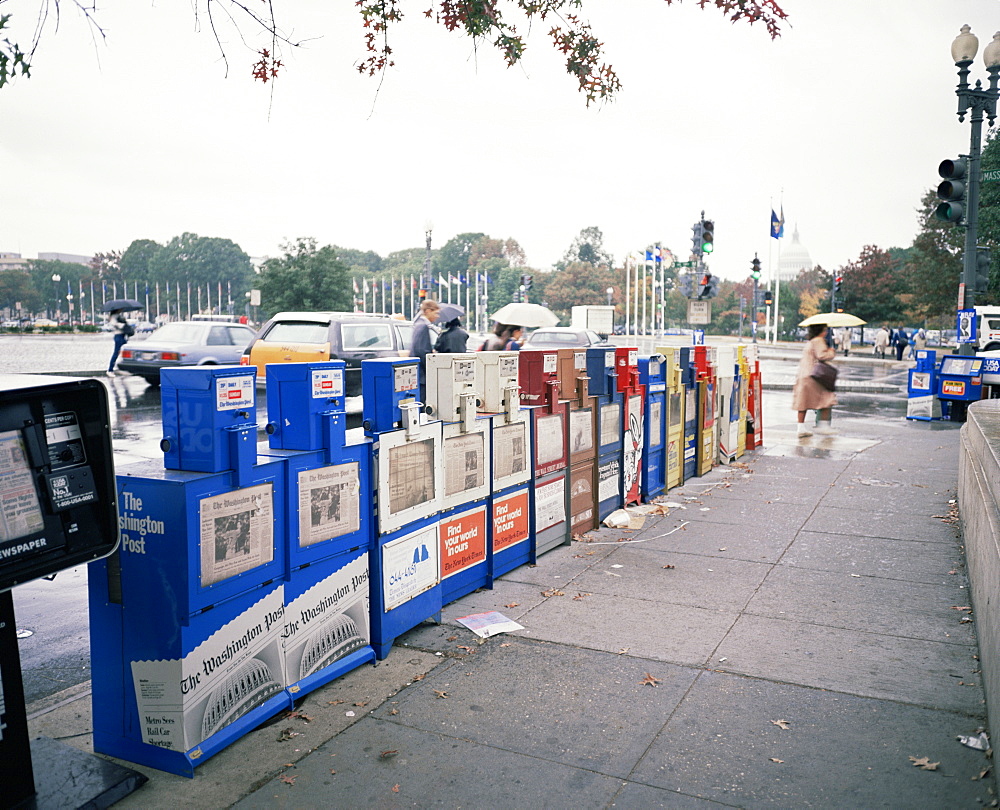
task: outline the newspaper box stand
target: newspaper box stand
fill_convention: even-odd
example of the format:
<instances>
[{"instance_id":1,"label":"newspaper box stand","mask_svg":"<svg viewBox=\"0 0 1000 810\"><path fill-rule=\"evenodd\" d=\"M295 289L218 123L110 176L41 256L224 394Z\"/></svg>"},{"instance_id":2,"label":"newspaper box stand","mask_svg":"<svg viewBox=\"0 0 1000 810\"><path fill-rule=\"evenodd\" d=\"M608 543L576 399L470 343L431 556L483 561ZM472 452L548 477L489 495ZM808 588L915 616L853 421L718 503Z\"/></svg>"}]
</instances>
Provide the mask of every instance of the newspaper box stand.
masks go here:
<instances>
[{"instance_id":1,"label":"newspaper box stand","mask_svg":"<svg viewBox=\"0 0 1000 810\"><path fill-rule=\"evenodd\" d=\"M738 423L740 410L739 401L739 379L735 349L731 346L717 347L715 367L716 371L717 418L718 430L717 458L720 463L728 464L736 460L739 437Z\"/></svg>"},{"instance_id":2,"label":"newspaper box stand","mask_svg":"<svg viewBox=\"0 0 1000 810\"><path fill-rule=\"evenodd\" d=\"M665 391L666 451L665 490L679 486L683 481L684 411L685 389L680 361L680 347L658 347L656 351L664 357L665 369Z\"/></svg>"},{"instance_id":3,"label":"newspaper box stand","mask_svg":"<svg viewBox=\"0 0 1000 810\"><path fill-rule=\"evenodd\" d=\"M624 398L617 386L616 351L614 346L600 346L587 348L588 378L588 390L591 395L596 396L598 417L596 473L598 508L598 521L602 520L622 505L622 434Z\"/></svg>"},{"instance_id":4,"label":"newspaper box stand","mask_svg":"<svg viewBox=\"0 0 1000 810\"><path fill-rule=\"evenodd\" d=\"M695 347L680 347L680 361L685 400L684 410L683 481L698 476L699 414L704 386L699 386L696 377L696 370L693 364L693 351Z\"/></svg>"},{"instance_id":5,"label":"newspaper box stand","mask_svg":"<svg viewBox=\"0 0 1000 810\"><path fill-rule=\"evenodd\" d=\"M284 539L287 564L283 642L288 693L294 700L374 658L369 629L369 555L373 523L369 440L347 445L345 402L345 363L339 360L268 365L267 369L268 441L259 445L257 455L284 458L286 473L286 528Z\"/></svg>"},{"instance_id":6,"label":"newspaper box stand","mask_svg":"<svg viewBox=\"0 0 1000 810\"><path fill-rule=\"evenodd\" d=\"M395 638L426 619L440 615L442 605L438 547L438 520L443 494L442 435L440 422L421 420L421 404L416 399L419 366L416 358L381 358L362 361L363 427L373 441L372 471L376 521L371 560L371 614L372 644L379 660L386 658Z\"/></svg>"},{"instance_id":7,"label":"newspaper box stand","mask_svg":"<svg viewBox=\"0 0 1000 810\"><path fill-rule=\"evenodd\" d=\"M982 399L982 375L984 359L980 357L953 355L946 355L942 360L938 380L938 396L943 401L947 401L950 417L953 421L964 421L968 403Z\"/></svg>"},{"instance_id":8,"label":"newspaper box stand","mask_svg":"<svg viewBox=\"0 0 1000 810\"><path fill-rule=\"evenodd\" d=\"M256 458L255 368L207 367L164 369L161 374L165 464L148 462L127 466L117 477L121 546L117 554L91 566L89 577L94 738L95 751L190 777L196 766L292 702L285 690L283 646L285 552L285 460Z\"/></svg>"},{"instance_id":9,"label":"newspaper box stand","mask_svg":"<svg viewBox=\"0 0 1000 810\"><path fill-rule=\"evenodd\" d=\"M147 777L44 736L32 739L26 711L13 587L112 554L119 545L119 532L107 389L98 380L23 374L4 374L0 376L0 501L5 519L0 522L0 777L4 807L105 807L141 786Z\"/></svg>"},{"instance_id":10,"label":"newspaper box stand","mask_svg":"<svg viewBox=\"0 0 1000 810\"><path fill-rule=\"evenodd\" d=\"M697 475L704 475L711 471L717 459L716 403L715 399L716 379L709 346L693 346L694 354L695 381L698 388L697 434L696 444L697 450Z\"/></svg>"},{"instance_id":11,"label":"newspaper box stand","mask_svg":"<svg viewBox=\"0 0 1000 810\"><path fill-rule=\"evenodd\" d=\"M747 447L747 424L749 415L748 400L748 395L750 376L750 365L748 361L748 354L751 345L740 344L737 348L737 374L739 389L739 407L737 449L737 459L745 454Z\"/></svg>"},{"instance_id":12,"label":"newspaper box stand","mask_svg":"<svg viewBox=\"0 0 1000 810\"><path fill-rule=\"evenodd\" d=\"M596 397L590 396L587 363L587 349L559 349L559 368L560 392L568 403L569 458L568 506L571 533L585 533L598 527L596 472L598 408Z\"/></svg>"},{"instance_id":13,"label":"newspaper box stand","mask_svg":"<svg viewBox=\"0 0 1000 810\"><path fill-rule=\"evenodd\" d=\"M519 356L517 352L477 352L475 356L480 384L484 395L479 407L481 413L488 416L492 424L492 449L489 470L492 482L489 504L490 524L489 538L491 579L495 579L512 570L531 561L530 498L532 468L529 460L533 458L531 450L530 409L520 407L519 374Z\"/></svg>"},{"instance_id":14,"label":"newspaper box stand","mask_svg":"<svg viewBox=\"0 0 1000 810\"><path fill-rule=\"evenodd\" d=\"M487 510L492 481L489 472L489 460L492 455L492 419L479 415L478 406L484 400L475 353L446 353L427 355L427 404L431 414L442 420L442 455L444 470L444 484L439 528L439 555L442 604L447 604L481 587L491 587Z\"/></svg>"},{"instance_id":15,"label":"newspaper box stand","mask_svg":"<svg viewBox=\"0 0 1000 810\"><path fill-rule=\"evenodd\" d=\"M762 386L757 345L748 347L749 351L747 356L749 377L747 397L747 405L748 413L746 446L748 450L763 447L762 392Z\"/></svg>"},{"instance_id":16,"label":"newspaper box stand","mask_svg":"<svg viewBox=\"0 0 1000 810\"><path fill-rule=\"evenodd\" d=\"M645 416L643 435L643 458L641 480L641 490L643 499L648 501L664 492L666 487L667 451L667 420L666 385L667 365L665 356L659 353L638 359L640 381L646 393Z\"/></svg>"},{"instance_id":17,"label":"newspaper box stand","mask_svg":"<svg viewBox=\"0 0 1000 810\"><path fill-rule=\"evenodd\" d=\"M936 351L921 349L916 352L916 366L909 370L908 380L907 419L928 421L942 419L941 401L936 395L938 385L937 372ZM989 372L997 370L997 358L984 359L982 380L985 388L992 376Z\"/></svg>"},{"instance_id":18,"label":"newspaper box stand","mask_svg":"<svg viewBox=\"0 0 1000 810\"><path fill-rule=\"evenodd\" d=\"M982 384L983 388L982 399L993 399L1000 398L1000 351L979 352L979 356L983 359L982 369ZM920 362L918 352L918 368Z\"/></svg>"},{"instance_id":19,"label":"newspaper box stand","mask_svg":"<svg viewBox=\"0 0 1000 810\"><path fill-rule=\"evenodd\" d=\"M532 438L532 475L530 529L532 537L531 562L535 561L538 555L571 541L567 501L568 451L568 404L559 400L558 350L522 350L519 354L519 383L522 404L531 403L530 419Z\"/></svg>"},{"instance_id":20,"label":"newspaper box stand","mask_svg":"<svg viewBox=\"0 0 1000 810\"><path fill-rule=\"evenodd\" d=\"M643 463L644 392L639 382L638 359L637 348L619 347L615 351L616 355L617 385L624 398L623 421L622 482L622 495L624 505L640 503L641 472Z\"/></svg>"}]
</instances>

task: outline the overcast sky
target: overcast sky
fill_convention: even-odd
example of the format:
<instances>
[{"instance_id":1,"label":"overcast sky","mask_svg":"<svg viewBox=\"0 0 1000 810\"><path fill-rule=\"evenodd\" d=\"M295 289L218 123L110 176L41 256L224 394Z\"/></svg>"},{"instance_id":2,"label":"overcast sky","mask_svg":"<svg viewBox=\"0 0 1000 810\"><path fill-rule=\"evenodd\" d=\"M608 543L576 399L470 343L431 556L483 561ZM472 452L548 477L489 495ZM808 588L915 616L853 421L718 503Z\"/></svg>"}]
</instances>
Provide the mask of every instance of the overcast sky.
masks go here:
<instances>
[{"instance_id":1,"label":"overcast sky","mask_svg":"<svg viewBox=\"0 0 1000 810\"><path fill-rule=\"evenodd\" d=\"M421 3L403 3L409 15L391 34L396 63L380 84L353 69L364 55L359 18L352 0L275 0L281 22L308 45L284 56L286 67L273 90L250 79L251 52L227 30L228 76L211 31L198 28L190 4L171 0L103 0L98 16L108 38L98 42L66 0L61 27L47 33L34 61L33 76L0 91L0 249L35 258L40 251L82 254L124 249L137 237L164 242L185 231L232 239L253 257L277 255L283 242L301 236L382 254L423 245L424 224L432 222L435 247L463 231L519 240L532 267L546 268L558 260L582 227L598 226L617 261L657 240L686 260L693 225L702 210L717 223L713 271L733 280L746 278L755 251L766 265L777 260L777 241L768 238L770 209L784 207L787 244L796 225L814 263L831 270L856 258L864 245L909 246L916 231L919 197L937 181L937 163L968 150L970 126L957 120L951 42L966 22L981 41L972 78L987 78L980 54L1000 26L999 0L779 0L790 16L779 39L772 42L763 26L732 25L714 8L699 9L695 0L669 6L662 0L585 0L585 10L624 86L616 101L589 110L537 25L522 64L508 71L497 54L424 19ZM14 33L27 40L39 0L3 0L0 11L14 14Z\"/></svg>"}]
</instances>

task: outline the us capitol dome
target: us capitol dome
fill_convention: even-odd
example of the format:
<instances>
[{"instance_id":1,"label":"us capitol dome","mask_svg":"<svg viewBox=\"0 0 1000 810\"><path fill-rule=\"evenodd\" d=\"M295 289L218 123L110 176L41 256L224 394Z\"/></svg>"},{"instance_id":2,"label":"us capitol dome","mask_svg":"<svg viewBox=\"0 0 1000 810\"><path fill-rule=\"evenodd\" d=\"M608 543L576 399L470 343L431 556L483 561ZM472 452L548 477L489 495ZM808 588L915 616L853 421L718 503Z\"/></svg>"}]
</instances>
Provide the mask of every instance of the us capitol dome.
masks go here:
<instances>
[{"instance_id":1,"label":"us capitol dome","mask_svg":"<svg viewBox=\"0 0 1000 810\"><path fill-rule=\"evenodd\" d=\"M778 276L782 282L791 281L804 269L810 270L814 267L808 250L800 243L798 229L796 224L790 244L781 245L780 261L778 267Z\"/></svg>"}]
</instances>

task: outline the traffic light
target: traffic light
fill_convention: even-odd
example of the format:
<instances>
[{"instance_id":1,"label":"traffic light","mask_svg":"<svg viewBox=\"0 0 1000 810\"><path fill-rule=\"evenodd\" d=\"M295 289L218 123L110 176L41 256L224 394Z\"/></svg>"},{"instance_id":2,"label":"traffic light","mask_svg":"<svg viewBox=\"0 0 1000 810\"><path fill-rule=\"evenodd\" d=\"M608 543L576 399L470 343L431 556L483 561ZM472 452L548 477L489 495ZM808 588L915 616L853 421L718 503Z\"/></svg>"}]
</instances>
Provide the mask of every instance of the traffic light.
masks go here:
<instances>
[{"instance_id":1,"label":"traffic light","mask_svg":"<svg viewBox=\"0 0 1000 810\"><path fill-rule=\"evenodd\" d=\"M964 158L960 157L954 160L945 160L940 163L938 170L939 175L945 179L938 185L937 195L943 202L939 203L935 211L935 216L940 220L953 223L961 223L964 217L966 208L966 183L965 178L967 166Z\"/></svg>"},{"instance_id":2,"label":"traffic light","mask_svg":"<svg viewBox=\"0 0 1000 810\"><path fill-rule=\"evenodd\" d=\"M832 289L834 295L838 294L840 290L843 277L839 275L834 277Z\"/></svg>"},{"instance_id":3,"label":"traffic light","mask_svg":"<svg viewBox=\"0 0 1000 810\"><path fill-rule=\"evenodd\" d=\"M700 300L711 297L712 283L713 279L712 275L708 270L699 278L699 289L697 297Z\"/></svg>"},{"instance_id":4,"label":"traffic light","mask_svg":"<svg viewBox=\"0 0 1000 810\"><path fill-rule=\"evenodd\" d=\"M752 267L751 276L754 282L758 282L760 278L761 274L761 263L756 254L752 263Z\"/></svg>"},{"instance_id":5,"label":"traffic light","mask_svg":"<svg viewBox=\"0 0 1000 810\"><path fill-rule=\"evenodd\" d=\"M700 224L702 229L702 242L701 249L704 254L709 254L713 252L714 248L714 222L710 220L702 220Z\"/></svg>"},{"instance_id":6,"label":"traffic light","mask_svg":"<svg viewBox=\"0 0 1000 810\"><path fill-rule=\"evenodd\" d=\"M685 273L679 277L680 289L681 293L687 298L693 297L693 276L689 273Z\"/></svg>"},{"instance_id":7,"label":"traffic light","mask_svg":"<svg viewBox=\"0 0 1000 810\"><path fill-rule=\"evenodd\" d=\"M773 292L770 290L764 290L764 306L773 306Z\"/></svg>"},{"instance_id":8,"label":"traffic light","mask_svg":"<svg viewBox=\"0 0 1000 810\"><path fill-rule=\"evenodd\" d=\"M977 247L975 277L973 280L973 291L977 294L982 294L987 292L990 280L991 258L991 252L989 248Z\"/></svg>"},{"instance_id":9,"label":"traffic light","mask_svg":"<svg viewBox=\"0 0 1000 810\"><path fill-rule=\"evenodd\" d=\"M701 258L703 251L703 235L704 223L703 221L699 221L692 226L693 235L692 238L692 252L695 256Z\"/></svg>"},{"instance_id":10,"label":"traffic light","mask_svg":"<svg viewBox=\"0 0 1000 810\"><path fill-rule=\"evenodd\" d=\"M532 288L533 279L532 275L526 274L522 274L520 283L526 291Z\"/></svg>"}]
</instances>

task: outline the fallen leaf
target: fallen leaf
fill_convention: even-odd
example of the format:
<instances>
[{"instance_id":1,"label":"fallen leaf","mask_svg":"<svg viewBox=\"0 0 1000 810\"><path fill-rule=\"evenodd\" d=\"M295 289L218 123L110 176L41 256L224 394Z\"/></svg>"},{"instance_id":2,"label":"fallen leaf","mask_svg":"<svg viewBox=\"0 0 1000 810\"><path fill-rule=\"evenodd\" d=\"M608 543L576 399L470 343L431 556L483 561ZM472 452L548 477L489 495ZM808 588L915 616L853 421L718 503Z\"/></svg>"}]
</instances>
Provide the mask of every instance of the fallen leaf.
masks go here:
<instances>
[{"instance_id":1,"label":"fallen leaf","mask_svg":"<svg viewBox=\"0 0 1000 810\"><path fill-rule=\"evenodd\" d=\"M639 682L640 684L645 685L649 685L655 687L662 681L652 675L646 671L644 679Z\"/></svg>"},{"instance_id":2,"label":"fallen leaf","mask_svg":"<svg viewBox=\"0 0 1000 810\"><path fill-rule=\"evenodd\" d=\"M514 602L503 605L506 608L514 608L519 606L519 603Z\"/></svg>"},{"instance_id":3,"label":"fallen leaf","mask_svg":"<svg viewBox=\"0 0 1000 810\"><path fill-rule=\"evenodd\" d=\"M576 596L573 597L574 600L581 600L585 598L591 594L587 593L580 593L578 592Z\"/></svg>"},{"instance_id":4,"label":"fallen leaf","mask_svg":"<svg viewBox=\"0 0 1000 810\"><path fill-rule=\"evenodd\" d=\"M282 775L280 778L282 782L283 782L289 785L294 785L298 775L287 776L289 775Z\"/></svg>"},{"instance_id":5,"label":"fallen leaf","mask_svg":"<svg viewBox=\"0 0 1000 810\"><path fill-rule=\"evenodd\" d=\"M292 739L297 736L301 736L298 732L294 732L291 728L286 728L281 731L277 740L279 742L284 742Z\"/></svg>"},{"instance_id":6,"label":"fallen leaf","mask_svg":"<svg viewBox=\"0 0 1000 810\"><path fill-rule=\"evenodd\" d=\"M783 764L784 760L779 759L775 758L770 758L770 761L775 762L773 763Z\"/></svg>"},{"instance_id":7,"label":"fallen leaf","mask_svg":"<svg viewBox=\"0 0 1000 810\"><path fill-rule=\"evenodd\" d=\"M470 654L476 653L474 649L468 646L462 645L458 645L457 649L463 650Z\"/></svg>"},{"instance_id":8,"label":"fallen leaf","mask_svg":"<svg viewBox=\"0 0 1000 810\"><path fill-rule=\"evenodd\" d=\"M417 675L412 678L413 681L419 681L423 680L426 676L427 675L422 673Z\"/></svg>"},{"instance_id":9,"label":"fallen leaf","mask_svg":"<svg viewBox=\"0 0 1000 810\"><path fill-rule=\"evenodd\" d=\"M977 781L983 779L988 776L991 772L991 768L987 768L981 771L977 777L972 777L972 781Z\"/></svg>"},{"instance_id":10,"label":"fallen leaf","mask_svg":"<svg viewBox=\"0 0 1000 810\"><path fill-rule=\"evenodd\" d=\"M540 594L546 597L559 596L565 595L565 593L558 589L553 588L542 592Z\"/></svg>"},{"instance_id":11,"label":"fallen leaf","mask_svg":"<svg viewBox=\"0 0 1000 810\"><path fill-rule=\"evenodd\" d=\"M400 791L400 786L399 784L395 784L392 788L392 792L397 793Z\"/></svg>"},{"instance_id":12,"label":"fallen leaf","mask_svg":"<svg viewBox=\"0 0 1000 810\"><path fill-rule=\"evenodd\" d=\"M398 750L388 750L380 752L380 759L389 759L395 756L399 753Z\"/></svg>"},{"instance_id":13,"label":"fallen leaf","mask_svg":"<svg viewBox=\"0 0 1000 810\"><path fill-rule=\"evenodd\" d=\"M769 721L774 725L778 726L784 730L790 729L790 725L789 721L782 719L776 720Z\"/></svg>"},{"instance_id":14,"label":"fallen leaf","mask_svg":"<svg viewBox=\"0 0 1000 810\"><path fill-rule=\"evenodd\" d=\"M448 698L447 692L443 690L433 690L437 698L442 699Z\"/></svg>"},{"instance_id":15,"label":"fallen leaf","mask_svg":"<svg viewBox=\"0 0 1000 810\"><path fill-rule=\"evenodd\" d=\"M295 718L300 719L306 722L311 722L312 718L304 713L297 711L290 711L287 716L289 718Z\"/></svg>"},{"instance_id":16,"label":"fallen leaf","mask_svg":"<svg viewBox=\"0 0 1000 810\"><path fill-rule=\"evenodd\" d=\"M328 701L328 705L337 705L345 702L345 701L341 699L336 699L338 700Z\"/></svg>"},{"instance_id":17,"label":"fallen leaf","mask_svg":"<svg viewBox=\"0 0 1000 810\"><path fill-rule=\"evenodd\" d=\"M663 569L675 569L676 567L675 565L671 564L667 564L662 566Z\"/></svg>"},{"instance_id":18,"label":"fallen leaf","mask_svg":"<svg viewBox=\"0 0 1000 810\"><path fill-rule=\"evenodd\" d=\"M500 647L507 647L512 646L510 642L505 642L500 644Z\"/></svg>"},{"instance_id":19,"label":"fallen leaf","mask_svg":"<svg viewBox=\"0 0 1000 810\"><path fill-rule=\"evenodd\" d=\"M458 636L450 636L452 637L448 637L446 640L450 642L454 641L458 639Z\"/></svg>"},{"instance_id":20,"label":"fallen leaf","mask_svg":"<svg viewBox=\"0 0 1000 810\"><path fill-rule=\"evenodd\" d=\"M399 710L394 708L389 713L390 716L393 716L399 714Z\"/></svg>"},{"instance_id":21,"label":"fallen leaf","mask_svg":"<svg viewBox=\"0 0 1000 810\"><path fill-rule=\"evenodd\" d=\"M330 773L331 775L335 775L336 774L336 770L332 769L330 769Z\"/></svg>"},{"instance_id":22,"label":"fallen leaf","mask_svg":"<svg viewBox=\"0 0 1000 810\"><path fill-rule=\"evenodd\" d=\"M972 608L971 606L951 606L951 609L960 611L971 612Z\"/></svg>"},{"instance_id":23,"label":"fallen leaf","mask_svg":"<svg viewBox=\"0 0 1000 810\"><path fill-rule=\"evenodd\" d=\"M910 756L909 759L915 767L918 767L924 770L937 770L940 762L930 762L929 757L925 756L920 758Z\"/></svg>"},{"instance_id":24,"label":"fallen leaf","mask_svg":"<svg viewBox=\"0 0 1000 810\"><path fill-rule=\"evenodd\" d=\"M619 650L617 654L622 655L626 653L631 649L627 647Z\"/></svg>"},{"instance_id":25,"label":"fallen leaf","mask_svg":"<svg viewBox=\"0 0 1000 810\"><path fill-rule=\"evenodd\" d=\"M363 707L367 705L369 701L363 701L361 702L357 702L353 704L356 707Z\"/></svg>"}]
</instances>

